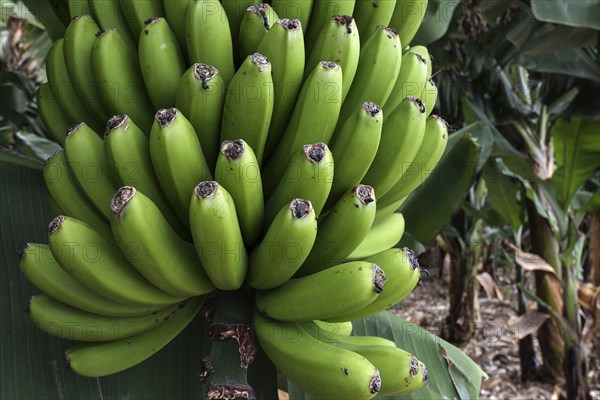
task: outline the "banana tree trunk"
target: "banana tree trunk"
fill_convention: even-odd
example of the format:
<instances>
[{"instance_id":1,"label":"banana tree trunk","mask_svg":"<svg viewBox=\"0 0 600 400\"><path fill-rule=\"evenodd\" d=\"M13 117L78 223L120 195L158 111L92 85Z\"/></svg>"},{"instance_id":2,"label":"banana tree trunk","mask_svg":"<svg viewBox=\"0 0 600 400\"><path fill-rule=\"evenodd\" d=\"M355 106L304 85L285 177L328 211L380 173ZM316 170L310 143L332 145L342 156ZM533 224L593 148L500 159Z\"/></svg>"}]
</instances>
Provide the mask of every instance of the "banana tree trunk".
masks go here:
<instances>
[{"instance_id":1,"label":"banana tree trunk","mask_svg":"<svg viewBox=\"0 0 600 400\"><path fill-rule=\"evenodd\" d=\"M600 286L600 211L596 211L591 214L590 231L591 236L590 239L590 281L596 287Z\"/></svg>"},{"instance_id":2,"label":"banana tree trunk","mask_svg":"<svg viewBox=\"0 0 600 400\"><path fill-rule=\"evenodd\" d=\"M538 377L540 364L534 349L533 339L533 335L529 334L519 341L519 353L521 372L521 381L526 382L532 380L536 380ZM523 315L528 311L527 300L519 285L518 290L518 314ZM523 276L523 272L521 268L517 267L516 270L516 282L521 282Z\"/></svg>"},{"instance_id":3,"label":"banana tree trunk","mask_svg":"<svg viewBox=\"0 0 600 400\"><path fill-rule=\"evenodd\" d=\"M469 255L465 255L461 250L460 244L455 240L445 238L450 257L450 277L449 292L450 302L449 313L446 319L446 337L450 342L458 344L464 343L470 340L475 334L475 307L477 283L476 278L476 264Z\"/></svg>"},{"instance_id":4,"label":"banana tree trunk","mask_svg":"<svg viewBox=\"0 0 600 400\"><path fill-rule=\"evenodd\" d=\"M554 268L560 280L561 274L561 265L559 253L559 245L547 221L539 215L533 202L527 200L527 211L531 235L532 252L538 255ZM539 329L538 336L545 369L556 377L562 375L561 367L564 359L564 344L558 327L553 319L549 318ZM555 312L562 315L563 306L560 288L550 273L537 271L535 275L537 295ZM540 305L540 312L549 312L545 306Z\"/></svg>"}]
</instances>

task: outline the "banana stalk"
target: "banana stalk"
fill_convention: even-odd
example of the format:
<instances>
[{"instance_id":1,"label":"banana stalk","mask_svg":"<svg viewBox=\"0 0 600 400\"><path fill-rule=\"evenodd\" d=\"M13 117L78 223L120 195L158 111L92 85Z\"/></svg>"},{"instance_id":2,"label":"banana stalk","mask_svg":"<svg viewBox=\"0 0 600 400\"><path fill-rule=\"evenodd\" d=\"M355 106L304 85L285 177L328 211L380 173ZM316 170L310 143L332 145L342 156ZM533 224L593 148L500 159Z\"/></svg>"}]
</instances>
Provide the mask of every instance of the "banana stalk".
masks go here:
<instances>
[{"instance_id":1,"label":"banana stalk","mask_svg":"<svg viewBox=\"0 0 600 400\"><path fill-rule=\"evenodd\" d=\"M256 352L251 325L252 313L252 299L253 293L244 289L234 291L221 291L216 299L216 307L214 313L214 318L208 329L208 334L211 340L211 352L202 360L200 378L205 385L206 398L217 398L232 399L236 398L251 399L255 398L254 392L247 380L247 368L253 362Z\"/></svg>"}]
</instances>

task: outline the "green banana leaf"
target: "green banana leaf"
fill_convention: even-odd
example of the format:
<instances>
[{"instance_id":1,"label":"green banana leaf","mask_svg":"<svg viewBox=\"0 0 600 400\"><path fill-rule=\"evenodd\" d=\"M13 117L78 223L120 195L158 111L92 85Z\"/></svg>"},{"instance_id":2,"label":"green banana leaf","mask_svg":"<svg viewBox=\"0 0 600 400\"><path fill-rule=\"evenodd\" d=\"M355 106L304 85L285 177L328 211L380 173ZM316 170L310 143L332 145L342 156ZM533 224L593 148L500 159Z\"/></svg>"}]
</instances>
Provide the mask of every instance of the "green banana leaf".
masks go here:
<instances>
[{"instance_id":1,"label":"green banana leaf","mask_svg":"<svg viewBox=\"0 0 600 400\"><path fill-rule=\"evenodd\" d=\"M455 10L462 0L429 0L426 13L423 21L412 42L412 44L416 44L427 45L443 37L447 32Z\"/></svg>"},{"instance_id":2,"label":"green banana leaf","mask_svg":"<svg viewBox=\"0 0 600 400\"><path fill-rule=\"evenodd\" d=\"M450 136L446 152L433 172L420 187L415 190L401 207L399 211L404 215L406 223L406 231L415 239L422 243L429 243L439 231L449 222L452 215L458 208L460 203L466 195L471 185L479 163L479 156L482 148L477 142L470 130L474 128L482 127L482 124L474 124L460 130Z\"/></svg>"},{"instance_id":3,"label":"green banana leaf","mask_svg":"<svg viewBox=\"0 0 600 400\"><path fill-rule=\"evenodd\" d=\"M495 160L489 160L483 170L483 176L485 180L492 209L496 211L501 216L505 223L510 224L514 232L518 231L523 222L523 200L519 198L520 192L516 181L511 179L503 173L501 169L496 164Z\"/></svg>"},{"instance_id":4,"label":"green banana leaf","mask_svg":"<svg viewBox=\"0 0 600 400\"><path fill-rule=\"evenodd\" d=\"M384 311L374 316L353 322L353 335L375 335L395 341L396 345L416 355L428 368L429 378L424 388L409 395L400 397L390 396L383 396L378 398L391 400L402 399L421 399L425 400L438 399L475 399L479 397L482 382L487 376L483 370L471 359L459 349L444 340L388 311ZM288 380L288 391L291 400L308 400L312 398L299 390L292 382Z\"/></svg>"},{"instance_id":5,"label":"green banana leaf","mask_svg":"<svg viewBox=\"0 0 600 400\"><path fill-rule=\"evenodd\" d=\"M600 3L596 0L577 0L573 1L557 0L531 0L531 8L536 19L542 21L578 27L584 27L596 29L600 29Z\"/></svg>"},{"instance_id":6,"label":"green banana leaf","mask_svg":"<svg viewBox=\"0 0 600 400\"><path fill-rule=\"evenodd\" d=\"M203 388L198 378L201 359L210 352L204 320L199 316L172 342L151 358L139 365L121 373L99 379L79 377L67 368L63 351L72 346L71 342L50 336L36 328L30 321L25 311L29 297L39 292L21 274L18 265L17 253L28 242L47 243L46 227L52 216L48 208L48 195L44 185L40 162L3 151L0 155L0 187L2 187L0 237L2 244L0 252L0 324L2 331L0 343L0 399L7 399L133 399L203 399ZM257 398L270 400L276 398L277 379L273 365L264 357L258 357L249 369L249 378L257 394Z\"/></svg>"},{"instance_id":7,"label":"green banana leaf","mask_svg":"<svg viewBox=\"0 0 600 400\"><path fill-rule=\"evenodd\" d=\"M554 125L551 133L557 167L552 178L559 203L566 210L576 191L587 181L600 166L600 121L589 121L574 117L569 121L560 118Z\"/></svg>"}]
</instances>

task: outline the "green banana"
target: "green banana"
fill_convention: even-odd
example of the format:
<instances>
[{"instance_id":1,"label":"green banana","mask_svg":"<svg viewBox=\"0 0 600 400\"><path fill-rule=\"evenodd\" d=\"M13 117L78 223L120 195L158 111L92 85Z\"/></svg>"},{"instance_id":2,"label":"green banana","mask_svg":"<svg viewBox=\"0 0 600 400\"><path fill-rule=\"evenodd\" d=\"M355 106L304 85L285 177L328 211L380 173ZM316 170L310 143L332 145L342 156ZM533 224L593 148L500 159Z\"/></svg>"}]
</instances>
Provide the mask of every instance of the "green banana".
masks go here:
<instances>
[{"instance_id":1,"label":"green banana","mask_svg":"<svg viewBox=\"0 0 600 400\"><path fill-rule=\"evenodd\" d=\"M401 68L394 88L384 108L384 115L390 115L404 99L410 96L421 99L425 88L426 82L428 78L427 71L428 64L426 60L417 53L407 52L402 58Z\"/></svg>"},{"instance_id":2,"label":"green banana","mask_svg":"<svg viewBox=\"0 0 600 400\"><path fill-rule=\"evenodd\" d=\"M225 84L217 69L208 65L197 63L187 70L180 79L176 96L176 106L188 119L195 131L202 148L204 156L211 171L214 169L219 151L220 140L221 120L226 93Z\"/></svg>"},{"instance_id":3,"label":"green banana","mask_svg":"<svg viewBox=\"0 0 600 400\"><path fill-rule=\"evenodd\" d=\"M247 142L254 152L259 165L261 165L273 110L274 99L273 90L273 82L270 61L264 56L258 53L254 53L246 58L232 80L228 88L223 111L221 127L221 141L230 140L240 138Z\"/></svg>"},{"instance_id":4,"label":"green banana","mask_svg":"<svg viewBox=\"0 0 600 400\"><path fill-rule=\"evenodd\" d=\"M317 320L314 320L313 323L317 325L320 329L324 331L333 333L338 335L349 336L351 335L353 328L352 322L350 321L339 323L334 323Z\"/></svg>"},{"instance_id":5,"label":"green banana","mask_svg":"<svg viewBox=\"0 0 600 400\"><path fill-rule=\"evenodd\" d=\"M350 336L350 334L345 335L338 332L339 326L348 325L352 326L352 322L348 321L344 322L328 322L316 320L314 321L302 322L298 323L299 326L317 340L323 342L340 347L345 345L362 346L370 346L374 345L381 346L396 347L395 342L378 336Z\"/></svg>"},{"instance_id":6,"label":"green banana","mask_svg":"<svg viewBox=\"0 0 600 400\"><path fill-rule=\"evenodd\" d=\"M334 155L336 169L330 194L324 209L328 209L340 199L343 194L361 182L368 170L377 152L379 146L383 124L383 114L381 109L376 103L366 102L359 108L353 114L333 135L330 146L331 150Z\"/></svg>"},{"instance_id":7,"label":"green banana","mask_svg":"<svg viewBox=\"0 0 600 400\"><path fill-rule=\"evenodd\" d=\"M72 276L86 286L97 293L114 301L134 305L145 305L158 307L176 303L183 299L168 294L160 290L144 279L126 259L119 249L87 225L72 218L58 216L49 225L49 244L53 255L63 269Z\"/></svg>"},{"instance_id":8,"label":"green banana","mask_svg":"<svg viewBox=\"0 0 600 400\"><path fill-rule=\"evenodd\" d=\"M438 94L438 90L437 86L432 78L425 81L425 88L423 92L423 101L425 105L427 111L426 115L429 116L433 111L436 105L437 101Z\"/></svg>"},{"instance_id":9,"label":"green banana","mask_svg":"<svg viewBox=\"0 0 600 400\"><path fill-rule=\"evenodd\" d=\"M127 305L113 301L96 293L64 271L55 259L48 245L40 244L27 244L20 255L19 267L22 272L32 284L51 297L63 303L81 310L100 315L118 317L129 317L149 314L157 310L156 306Z\"/></svg>"},{"instance_id":10,"label":"green banana","mask_svg":"<svg viewBox=\"0 0 600 400\"><path fill-rule=\"evenodd\" d=\"M188 9L186 21L186 39L188 55L191 62L195 63L200 62L208 64L217 68L226 86L228 86L235 73L232 43L232 37L226 12L221 4L218 0L191 0Z\"/></svg>"},{"instance_id":11,"label":"green banana","mask_svg":"<svg viewBox=\"0 0 600 400\"><path fill-rule=\"evenodd\" d=\"M149 330L160 325L176 310L176 306L147 315L130 317L116 317L94 314L72 307L45 295L38 295L31 297L28 308L28 312L31 320L38 328L52 335L67 339L90 342L94 342L116 340L132 336Z\"/></svg>"},{"instance_id":12,"label":"green banana","mask_svg":"<svg viewBox=\"0 0 600 400\"><path fill-rule=\"evenodd\" d=\"M234 202L230 194L215 181L205 181L198 184L195 188L191 197L189 208L190 225L197 253L210 279L217 288L223 290L235 290L241 287L247 275L248 258L239 226Z\"/></svg>"},{"instance_id":13,"label":"green banana","mask_svg":"<svg viewBox=\"0 0 600 400\"><path fill-rule=\"evenodd\" d=\"M68 366L79 375L91 377L105 376L125 370L145 360L160 350L173 339L189 324L199 311L203 303L203 298L194 298L179 306L177 312L169 317L164 323L152 330L127 338L109 342L84 345L67 350L65 354Z\"/></svg>"},{"instance_id":14,"label":"green banana","mask_svg":"<svg viewBox=\"0 0 600 400\"><path fill-rule=\"evenodd\" d=\"M412 97L406 97L385 121L383 126L380 143L375 157L362 181L374 188L378 196L383 196L396 184L415 157L423 140L426 123L426 114L424 105L420 100Z\"/></svg>"},{"instance_id":15,"label":"green banana","mask_svg":"<svg viewBox=\"0 0 600 400\"><path fill-rule=\"evenodd\" d=\"M229 193L233 198L243 238L246 246L250 247L256 242L262 229L264 218L264 202L260 167L252 148L242 139L223 142L215 171L215 178Z\"/></svg>"},{"instance_id":16,"label":"green banana","mask_svg":"<svg viewBox=\"0 0 600 400\"><path fill-rule=\"evenodd\" d=\"M376 219L371 229L365 238L354 250L347 258L347 260L359 260L381 252L394 246L400 241L404 232L405 223L402 214L394 213L381 220Z\"/></svg>"},{"instance_id":17,"label":"green banana","mask_svg":"<svg viewBox=\"0 0 600 400\"><path fill-rule=\"evenodd\" d=\"M376 264L360 261L355 261L338 265L304 277L291 279L277 288L257 294L256 302L258 310L270 318L286 321L295 321L326 320L347 313L353 312L363 308L375 300L384 289L386 278L384 271Z\"/></svg>"},{"instance_id":18,"label":"green banana","mask_svg":"<svg viewBox=\"0 0 600 400\"><path fill-rule=\"evenodd\" d=\"M185 62L179 44L166 19L162 18L151 18L145 22L145 28L140 36L138 50L141 72L147 92L155 109L171 107L175 105L176 92L179 80L186 69Z\"/></svg>"},{"instance_id":19,"label":"green banana","mask_svg":"<svg viewBox=\"0 0 600 400\"><path fill-rule=\"evenodd\" d=\"M305 145L288 164L281 178L274 191L267 201L265 207L265 226L269 226L281 208L294 198L301 198L309 200L312 204L317 216L321 213L330 191L334 174L334 164L331 152L326 144L318 143L311 145Z\"/></svg>"},{"instance_id":20,"label":"green banana","mask_svg":"<svg viewBox=\"0 0 600 400\"><path fill-rule=\"evenodd\" d=\"M308 55L311 53L319 35L323 28L331 18L336 15L347 16L352 16L356 0L314 0L313 9L312 7L310 22L306 29L305 40L305 47Z\"/></svg>"},{"instance_id":21,"label":"green banana","mask_svg":"<svg viewBox=\"0 0 600 400\"><path fill-rule=\"evenodd\" d=\"M265 176L269 177L265 189L265 193L272 193L275 188L271 185L283 176L284 169L304 144L321 142L327 144L330 140L335 128L341 105L341 98L342 70L338 65L332 62L320 62L302 85L302 89L290 120L284 134L265 168Z\"/></svg>"},{"instance_id":22,"label":"green banana","mask_svg":"<svg viewBox=\"0 0 600 400\"><path fill-rule=\"evenodd\" d=\"M364 357L376 367L380 373L381 377L381 387L379 393L382 396L402 396L410 393L423 387L428 378L428 372L426 366L421 362L412 354L402 349L393 346L367 345L353 345L340 342L334 346L352 351Z\"/></svg>"},{"instance_id":23,"label":"green banana","mask_svg":"<svg viewBox=\"0 0 600 400\"><path fill-rule=\"evenodd\" d=\"M163 0L163 5L165 17L178 40L181 49L186 49L185 24L180 22L185 20L188 10L190 0Z\"/></svg>"},{"instance_id":24,"label":"green banana","mask_svg":"<svg viewBox=\"0 0 600 400\"><path fill-rule=\"evenodd\" d=\"M238 39L240 37L241 25L245 12L250 7L256 5L261 2L258 0L221 0L222 6L227 16L232 39L232 45L234 57L237 65L238 54L240 54L240 49L239 47L240 43ZM254 52L241 56L242 62L246 57Z\"/></svg>"},{"instance_id":25,"label":"green banana","mask_svg":"<svg viewBox=\"0 0 600 400\"><path fill-rule=\"evenodd\" d=\"M433 62L433 57L429 52L429 51L426 47L421 45L416 45L418 46L412 46L408 48L408 52L420 55L422 58L426 60L427 64L427 79L431 78L432 74Z\"/></svg>"},{"instance_id":26,"label":"green banana","mask_svg":"<svg viewBox=\"0 0 600 400\"><path fill-rule=\"evenodd\" d=\"M50 83L42 83L36 91L36 98L39 114L42 121L47 130L50 134L52 139L64 147L65 136L67 131L71 125L68 119L64 114L52 92Z\"/></svg>"},{"instance_id":27,"label":"green banana","mask_svg":"<svg viewBox=\"0 0 600 400\"><path fill-rule=\"evenodd\" d=\"M392 92L400 70L402 56L401 44L398 36L394 30L383 26L378 26L374 33L369 37L361 49L358 65L354 80L346 97L340 113L339 124L344 123L349 116L365 102L373 102L383 107Z\"/></svg>"},{"instance_id":28,"label":"green banana","mask_svg":"<svg viewBox=\"0 0 600 400\"><path fill-rule=\"evenodd\" d=\"M60 215L65 214L65 213L51 195L49 195L48 200L48 205L52 215Z\"/></svg>"},{"instance_id":29,"label":"green banana","mask_svg":"<svg viewBox=\"0 0 600 400\"><path fill-rule=\"evenodd\" d=\"M319 221L319 227L315 244L310 254L298 272L297 276L305 276L325 269L341 262L363 241L371 228L375 217L376 207L375 194L371 186L359 185L346 193L335 205L322 221ZM339 234L345 232L344 236Z\"/></svg>"},{"instance_id":30,"label":"green banana","mask_svg":"<svg viewBox=\"0 0 600 400\"><path fill-rule=\"evenodd\" d=\"M148 198L131 186L124 186L119 189L112 199L111 208L112 213L111 224L113 233L117 243L131 264L149 281L164 292L180 297L188 297L202 295L213 291L214 287L200 264L193 246L179 237L161 214L160 209Z\"/></svg>"},{"instance_id":31,"label":"green banana","mask_svg":"<svg viewBox=\"0 0 600 400\"><path fill-rule=\"evenodd\" d=\"M108 238L112 236L108 220L91 204L86 195L79 187L70 167L63 150L59 150L52 156L48 160L43 171L45 184L51 196L56 202L61 210L67 215L82 221L89 225L102 235Z\"/></svg>"},{"instance_id":32,"label":"green banana","mask_svg":"<svg viewBox=\"0 0 600 400\"><path fill-rule=\"evenodd\" d=\"M240 57L242 59L256 52L263 38L273 25L279 18L279 17L270 5L265 3L261 3L248 7L243 15L239 31L239 37Z\"/></svg>"},{"instance_id":33,"label":"green banana","mask_svg":"<svg viewBox=\"0 0 600 400\"><path fill-rule=\"evenodd\" d=\"M129 48L134 52L137 47L137 41L134 42L134 40L129 28L126 18L120 5L120 0L87 0L90 6L91 14L101 29L104 30L111 28L116 28Z\"/></svg>"},{"instance_id":34,"label":"green banana","mask_svg":"<svg viewBox=\"0 0 600 400\"><path fill-rule=\"evenodd\" d=\"M66 118L70 125L84 121L94 124L94 119L85 109L81 103L74 90L74 86L66 69L64 53L64 39L60 39L53 43L48 52L46 62L46 70L51 92L61 112Z\"/></svg>"},{"instance_id":35,"label":"green banana","mask_svg":"<svg viewBox=\"0 0 600 400\"><path fill-rule=\"evenodd\" d=\"M175 231L184 239L191 239L189 231L185 225L181 222L162 191L154 170L150 155L149 140L144 134L127 115L118 115L112 117L108 122L104 140L104 146L106 158L118 180L119 185L134 186L152 200Z\"/></svg>"},{"instance_id":36,"label":"green banana","mask_svg":"<svg viewBox=\"0 0 600 400\"><path fill-rule=\"evenodd\" d=\"M418 187L428 176L432 172L444 153L447 144L448 134L448 125L442 118L433 114L427 118L423 141L411 163L397 183L394 186L378 203L378 209L390 206L403 199ZM399 207L396 204L394 211Z\"/></svg>"},{"instance_id":37,"label":"green banana","mask_svg":"<svg viewBox=\"0 0 600 400\"><path fill-rule=\"evenodd\" d=\"M199 181L211 180L212 176L203 155L202 149L195 132L190 123L183 114L174 108L157 110L150 136L150 153L153 165L162 189L170 203L182 222L187 226L189 222L189 200L194 188Z\"/></svg>"},{"instance_id":38,"label":"green banana","mask_svg":"<svg viewBox=\"0 0 600 400\"><path fill-rule=\"evenodd\" d=\"M74 17L65 32L63 48L65 65L73 86L75 92L81 103L88 113L94 119L89 123L93 126L102 126L109 116L109 112L104 106L99 97L99 88L97 83L94 79L91 54L96 34L100 29L91 16L87 15Z\"/></svg>"},{"instance_id":39,"label":"green banana","mask_svg":"<svg viewBox=\"0 0 600 400\"><path fill-rule=\"evenodd\" d=\"M90 15L90 8L87 0L62 0L66 3L72 23L72 20L79 16L86 15Z\"/></svg>"},{"instance_id":40,"label":"green banana","mask_svg":"<svg viewBox=\"0 0 600 400\"><path fill-rule=\"evenodd\" d=\"M254 326L256 334L261 346L280 371L289 378L305 392L318 398L327 399L370 399L377 394L381 385L380 375L376 368L363 357L353 352L324 343L316 340L296 323L285 323L267 318L257 313L255 317Z\"/></svg>"},{"instance_id":41,"label":"green banana","mask_svg":"<svg viewBox=\"0 0 600 400\"><path fill-rule=\"evenodd\" d=\"M67 132L67 136L65 142L65 151L69 166L77 182L92 203L101 214L107 218L110 218L110 200L117 188L110 166L107 161L104 154L104 148L102 139L83 122L74 126Z\"/></svg>"},{"instance_id":42,"label":"green banana","mask_svg":"<svg viewBox=\"0 0 600 400\"><path fill-rule=\"evenodd\" d=\"M153 107L147 95L143 80L141 76L136 54L135 56L119 32L115 29L110 28L98 33L94 42L91 55L95 80L100 88L100 97L111 115L122 114L128 114L144 132L149 132L152 123Z\"/></svg>"},{"instance_id":43,"label":"green banana","mask_svg":"<svg viewBox=\"0 0 600 400\"><path fill-rule=\"evenodd\" d=\"M360 45L359 32L353 18L350 16L333 15L330 19L324 26L319 35L305 67L305 75L311 73L320 61L330 61L338 64L341 68L343 73L342 80L342 100L343 102L354 79L358 64L360 52Z\"/></svg>"},{"instance_id":44,"label":"green banana","mask_svg":"<svg viewBox=\"0 0 600 400\"><path fill-rule=\"evenodd\" d=\"M428 0L397 0L393 15L392 15L389 26L397 30L403 46L408 46L411 42L418 30L425 15L427 8Z\"/></svg>"},{"instance_id":45,"label":"green banana","mask_svg":"<svg viewBox=\"0 0 600 400\"><path fill-rule=\"evenodd\" d=\"M293 199L289 205L285 205L276 216L260 244L254 249L250 256L247 283L255 289L270 289L278 286L289 280L302 264L310 252L317 234L317 222L313 207L309 200Z\"/></svg>"},{"instance_id":46,"label":"green banana","mask_svg":"<svg viewBox=\"0 0 600 400\"><path fill-rule=\"evenodd\" d=\"M120 0L121 9L132 34L135 43L137 43L144 27L144 22L152 18L164 17L164 10L161 0Z\"/></svg>"},{"instance_id":47,"label":"green banana","mask_svg":"<svg viewBox=\"0 0 600 400\"><path fill-rule=\"evenodd\" d=\"M379 295L377 299L365 307L356 311L337 316L330 320L335 322L347 321L364 318L387 309L395 305L404 299L407 295L411 293L420 281L421 277L421 270L417 259L413 252L407 248L392 248L372 256L365 258L364 260L378 265L386 272L386 290Z\"/></svg>"},{"instance_id":48,"label":"green banana","mask_svg":"<svg viewBox=\"0 0 600 400\"><path fill-rule=\"evenodd\" d=\"M271 6L281 18L290 19L290 20L295 19L299 20L302 26L306 28L309 24L311 15L312 14L313 0L271 0L270 2Z\"/></svg>"},{"instance_id":49,"label":"green banana","mask_svg":"<svg viewBox=\"0 0 600 400\"><path fill-rule=\"evenodd\" d=\"M257 52L264 55L271 61L274 90L274 97L273 114L265 147L264 158L268 158L274 150L284 132L295 105L301 87L304 70L305 59L304 44L301 25L299 20L279 19L265 35L258 48Z\"/></svg>"},{"instance_id":50,"label":"green banana","mask_svg":"<svg viewBox=\"0 0 600 400\"><path fill-rule=\"evenodd\" d=\"M366 40L375 30L379 25L388 26L394 11L396 4L396 0L356 0L356 2L353 13L356 19L356 25L361 33L361 44L363 44Z\"/></svg>"}]
</instances>

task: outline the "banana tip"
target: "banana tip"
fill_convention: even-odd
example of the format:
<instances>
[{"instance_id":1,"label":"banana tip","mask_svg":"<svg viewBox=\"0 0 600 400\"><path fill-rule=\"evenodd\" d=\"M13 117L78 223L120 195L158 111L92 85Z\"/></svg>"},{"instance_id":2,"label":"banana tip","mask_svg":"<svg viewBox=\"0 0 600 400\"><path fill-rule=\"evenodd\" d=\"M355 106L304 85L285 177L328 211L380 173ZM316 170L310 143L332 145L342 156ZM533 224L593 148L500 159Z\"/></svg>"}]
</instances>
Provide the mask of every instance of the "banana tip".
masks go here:
<instances>
[{"instance_id":1,"label":"banana tip","mask_svg":"<svg viewBox=\"0 0 600 400\"><path fill-rule=\"evenodd\" d=\"M353 30L352 31L352 26L351 26L354 20L353 17L346 15L335 15L331 17L331 20L341 25L346 27L346 32L347 34L351 34Z\"/></svg>"},{"instance_id":2,"label":"banana tip","mask_svg":"<svg viewBox=\"0 0 600 400\"><path fill-rule=\"evenodd\" d=\"M297 30L301 30L301 24L300 20L296 19L281 18L276 23L282 26L286 29L292 31Z\"/></svg>"},{"instance_id":3,"label":"banana tip","mask_svg":"<svg viewBox=\"0 0 600 400\"><path fill-rule=\"evenodd\" d=\"M378 104L371 102L364 102L362 106L363 110L371 115L371 117L374 117L381 113L381 108Z\"/></svg>"},{"instance_id":4,"label":"banana tip","mask_svg":"<svg viewBox=\"0 0 600 400\"><path fill-rule=\"evenodd\" d=\"M356 196L362 204L363 203L365 206L371 203L375 202L375 195L373 187L367 185L359 184L354 190Z\"/></svg>"},{"instance_id":5,"label":"banana tip","mask_svg":"<svg viewBox=\"0 0 600 400\"><path fill-rule=\"evenodd\" d=\"M372 279L374 287L374 291L379 294L379 293L383 292L385 284L385 283L387 279L385 272L378 265L373 263L372 265L373 269L373 272Z\"/></svg>"},{"instance_id":6,"label":"banana tip","mask_svg":"<svg viewBox=\"0 0 600 400\"><path fill-rule=\"evenodd\" d=\"M411 267L414 270L420 267L419 264L418 259L414 252L410 249L406 247L402 248L406 254L407 257Z\"/></svg>"},{"instance_id":7,"label":"banana tip","mask_svg":"<svg viewBox=\"0 0 600 400\"><path fill-rule=\"evenodd\" d=\"M156 112L155 117L156 121L162 126L166 126L173 122L174 120L177 116L179 112L178 109L174 108L170 108L168 109L160 109Z\"/></svg>"},{"instance_id":8,"label":"banana tip","mask_svg":"<svg viewBox=\"0 0 600 400\"><path fill-rule=\"evenodd\" d=\"M201 63L195 63L193 69L194 67L194 75L195 79L202 82L202 87L205 91L209 88L208 83L212 80L219 74L218 69L214 67L207 64Z\"/></svg>"},{"instance_id":9,"label":"banana tip","mask_svg":"<svg viewBox=\"0 0 600 400\"><path fill-rule=\"evenodd\" d=\"M315 143L317 144L304 145L303 149L306 157L310 162L317 163L321 162L325 156L327 151L327 145L323 143Z\"/></svg>"},{"instance_id":10,"label":"banana tip","mask_svg":"<svg viewBox=\"0 0 600 400\"><path fill-rule=\"evenodd\" d=\"M409 363L409 372L411 376L416 376L419 372L419 362L416 356L412 355L412 356Z\"/></svg>"},{"instance_id":11,"label":"banana tip","mask_svg":"<svg viewBox=\"0 0 600 400\"><path fill-rule=\"evenodd\" d=\"M105 131L105 136L109 135L110 132L120 127L125 124L125 123L128 118L128 116L123 114L124 115L115 115L110 118L107 123Z\"/></svg>"},{"instance_id":12,"label":"banana tip","mask_svg":"<svg viewBox=\"0 0 600 400\"><path fill-rule=\"evenodd\" d=\"M110 207L111 211L115 216L119 216L125 208L131 199L135 196L136 192L136 188L129 186L126 186L119 188L115 195L112 197Z\"/></svg>"},{"instance_id":13,"label":"banana tip","mask_svg":"<svg viewBox=\"0 0 600 400\"><path fill-rule=\"evenodd\" d=\"M86 124L84 122L80 122L73 125L67 130L66 135L68 137L72 135L74 133L80 128Z\"/></svg>"},{"instance_id":14,"label":"banana tip","mask_svg":"<svg viewBox=\"0 0 600 400\"><path fill-rule=\"evenodd\" d=\"M216 181L205 181L199 183L194 189L195 196L199 199L207 199L213 196L218 189L219 185Z\"/></svg>"},{"instance_id":15,"label":"banana tip","mask_svg":"<svg viewBox=\"0 0 600 400\"><path fill-rule=\"evenodd\" d=\"M380 372L376 369L374 374L369 384L369 389L371 394L376 394L380 391L382 382L381 379Z\"/></svg>"},{"instance_id":16,"label":"banana tip","mask_svg":"<svg viewBox=\"0 0 600 400\"><path fill-rule=\"evenodd\" d=\"M290 205L290 209L294 217L298 219L302 219L311 213L313 209L312 203L308 200L301 199L295 198L297 199L293 199Z\"/></svg>"},{"instance_id":17,"label":"banana tip","mask_svg":"<svg viewBox=\"0 0 600 400\"><path fill-rule=\"evenodd\" d=\"M242 157L246 150L245 143L242 139L234 140L233 141L229 140L224 141L221 146L221 153L228 159L233 161L238 159Z\"/></svg>"},{"instance_id":18,"label":"banana tip","mask_svg":"<svg viewBox=\"0 0 600 400\"><path fill-rule=\"evenodd\" d=\"M56 217L49 223L48 228L49 233L52 234L56 232L59 229L66 219L66 217L62 215L60 215Z\"/></svg>"}]
</instances>

